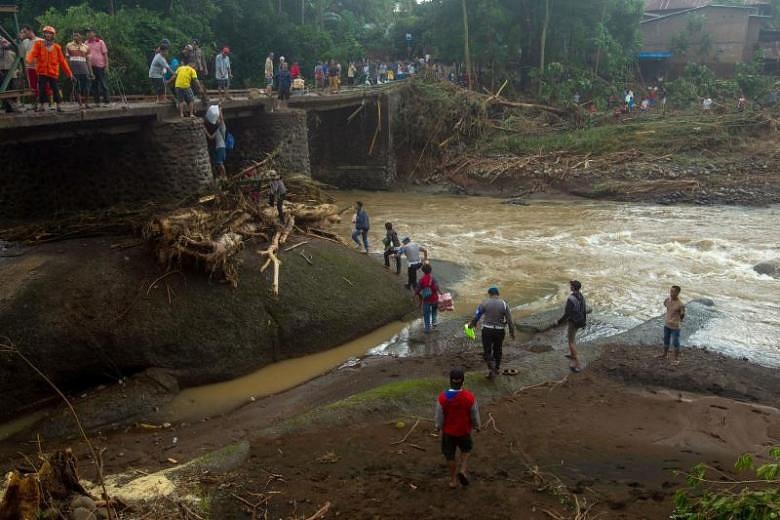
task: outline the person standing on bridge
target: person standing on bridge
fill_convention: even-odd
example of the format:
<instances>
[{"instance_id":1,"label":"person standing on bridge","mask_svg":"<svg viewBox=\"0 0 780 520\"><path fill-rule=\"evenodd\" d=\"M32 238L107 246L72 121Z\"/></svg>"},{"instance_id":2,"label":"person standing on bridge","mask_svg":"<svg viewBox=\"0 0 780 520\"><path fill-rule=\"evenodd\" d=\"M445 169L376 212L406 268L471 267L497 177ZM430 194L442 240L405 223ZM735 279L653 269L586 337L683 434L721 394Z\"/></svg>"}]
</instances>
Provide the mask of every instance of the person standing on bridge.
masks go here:
<instances>
[{"instance_id":1,"label":"person standing on bridge","mask_svg":"<svg viewBox=\"0 0 780 520\"><path fill-rule=\"evenodd\" d=\"M174 76L176 96L180 115L183 119L184 115L184 107L187 106L189 110L189 117L195 117L194 108L194 95L192 87L193 83L200 90L202 90L198 81L197 73L191 65L191 58L190 61L186 62L177 68Z\"/></svg>"},{"instance_id":2,"label":"person standing on bridge","mask_svg":"<svg viewBox=\"0 0 780 520\"><path fill-rule=\"evenodd\" d=\"M62 100L59 83L60 68L64 70L69 79L73 79L73 75L60 46L53 41L57 31L52 27L47 25L43 30L44 39L35 41L32 49L26 59L28 63L35 63L38 80L39 103L34 110L39 111L43 110L43 104L47 102L46 90L47 86L51 88L57 108L57 112L62 112L61 104Z\"/></svg>"},{"instance_id":3,"label":"person standing on bridge","mask_svg":"<svg viewBox=\"0 0 780 520\"><path fill-rule=\"evenodd\" d=\"M290 67L290 73L292 77L293 81L294 80L298 78L301 77L301 70L299 65L297 61L294 61Z\"/></svg>"},{"instance_id":4,"label":"person standing on bridge","mask_svg":"<svg viewBox=\"0 0 780 520\"><path fill-rule=\"evenodd\" d=\"M355 79L357 71L354 61L350 61L348 65L347 75L348 81L348 85L351 87L355 85Z\"/></svg>"},{"instance_id":5,"label":"person standing on bridge","mask_svg":"<svg viewBox=\"0 0 780 520\"><path fill-rule=\"evenodd\" d=\"M265 65L264 72L266 81L266 85L267 95L269 96L272 94L274 77L274 53L270 52L265 61Z\"/></svg>"},{"instance_id":6,"label":"person standing on bridge","mask_svg":"<svg viewBox=\"0 0 780 520\"><path fill-rule=\"evenodd\" d=\"M99 105L102 98L106 107L110 105L110 91L107 77L109 66L108 50L104 40L97 35L96 31L88 28L87 33L87 44L90 50L89 55L89 61L94 78L91 87L93 98L95 105Z\"/></svg>"},{"instance_id":7,"label":"person standing on bridge","mask_svg":"<svg viewBox=\"0 0 780 520\"><path fill-rule=\"evenodd\" d=\"M230 86L230 80L232 76L231 64L229 55L231 50L227 47L224 47L220 53L215 58L215 75L217 83L218 93L221 99L231 99L228 93Z\"/></svg>"},{"instance_id":8,"label":"person standing on bridge","mask_svg":"<svg viewBox=\"0 0 780 520\"><path fill-rule=\"evenodd\" d=\"M170 47L166 44L161 44L158 48L156 53L151 63L149 71L149 77L154 89L157 99L157 103L165 103L165 74L173 75L174 71L165 58Z\"/></svg>"},{"instance_id":9,"label":"person standing on bridge","mask_svg":"<svg viewBox=\"0 0 780 520\"><path fill-rule=\"evenodd\" d=\"M90 108L88 102L90 91L90 80L91 70L89 64L89 60L90 48L83 41L80 32L74 32L72 36L72 41L67 44L65 50L66 55L69 61L70 67L76 80L74 87L74 93L80 108L85 109Z\"/></svg>"},{"instance_id":10,"label":"person standing on bridge","mask_svg":"<svg viewBox=\"0 0 780 520\"><path fill-rule=\"evenodd\" d=\"M281 102L282 108L286 108L290 96L290 92L292 84L292 77L288 69L288 63L281 63L277 76L278 94L278 98Z\"/></svg>"},{"instance_id":11,"label":"person standing on bridge","mask_svg":"<svg viewBox=\"0 0 780 520\"><path fill-rule=\"evenodd\" d=\"M469 324L469 328L474 329L479 321L483 321L482 328L483 357L489 369L488 379L493 379L499 372L502 359L502 348L505 337L505 329L508 327L511 338L515 340L515 332L509 304L500 297L498 288L494 286L488 289L488 299L482 302L478 307L474 317Z\"/></svg>"},{"instance_id":12,"label":"person standing on bridge","mask_svg":"<svg viewBox=\"0 0 780 520\"><path fill-rule=\"evenodd\" d=\"M202 49L199 44L199 39L193 39L191 43L192 47L193 66L201 79L205 79L208 74L208 65Z\"/></svg>"}]
</instances>

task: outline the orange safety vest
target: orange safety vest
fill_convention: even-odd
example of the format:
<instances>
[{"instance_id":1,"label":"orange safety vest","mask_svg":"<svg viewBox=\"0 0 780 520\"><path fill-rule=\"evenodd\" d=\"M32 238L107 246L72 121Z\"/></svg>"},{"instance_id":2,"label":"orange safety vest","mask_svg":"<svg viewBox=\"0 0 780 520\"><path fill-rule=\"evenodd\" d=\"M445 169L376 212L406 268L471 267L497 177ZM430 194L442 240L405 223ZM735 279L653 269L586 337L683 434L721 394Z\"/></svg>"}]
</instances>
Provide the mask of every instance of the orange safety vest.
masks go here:
<instances>
[{"instance_id":1,"label":"orange safety vest","mask_svg":"<svg viewBox=\"0 0 780 520\"><path fill-rule=\"evenodd\" d=\"M59 78L60 67L62 67L68 77L72 77L72 72L59 44L52 44L51 49L47 50L44 40L37 40L34 44L26 59L29 64L35 63L36 67L36 71L39 76L43 76Z\"/></svg>"}]
</instances>

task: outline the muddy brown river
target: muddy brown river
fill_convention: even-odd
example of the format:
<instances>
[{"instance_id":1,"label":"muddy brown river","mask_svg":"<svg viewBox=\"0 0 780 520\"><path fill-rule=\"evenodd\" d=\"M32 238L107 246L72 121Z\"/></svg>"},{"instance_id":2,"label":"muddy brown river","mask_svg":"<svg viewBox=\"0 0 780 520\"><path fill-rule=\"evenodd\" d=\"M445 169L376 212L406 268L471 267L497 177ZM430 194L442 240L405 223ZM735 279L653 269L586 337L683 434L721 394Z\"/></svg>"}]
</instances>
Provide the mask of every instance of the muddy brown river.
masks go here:
<instances>
[{"instance_id":1,"label":"muddy brown river","mask_svg":"<svg viewBox=\"0 0 780 520\"><path fill-rule=\"evenodd\" d=\"M627 329L663 312L662 304L670 285L681 285L683 299L712 298L720 315L690 339L688 344L706 346L732 356L745 357L762 364L780 366L780 280L756 273L751 267L760 262L780 257L780 208L665 206L593 201L532 200L528 206L506 205L500 199L403 193L340 192L339 204L343 206L362 199L371 218L371 247L382 250L383 222L391 220L401 237L408 235L428 248L433 257L460 263L468 268L468 277L458 285L457 311L471 311L490 285L498 285L509 302L523 314L564 303L568 279L579 279L594 311L618 331ZM339 229L348 236L350 225L348 217Z\"/></svg>"}]
</instances>

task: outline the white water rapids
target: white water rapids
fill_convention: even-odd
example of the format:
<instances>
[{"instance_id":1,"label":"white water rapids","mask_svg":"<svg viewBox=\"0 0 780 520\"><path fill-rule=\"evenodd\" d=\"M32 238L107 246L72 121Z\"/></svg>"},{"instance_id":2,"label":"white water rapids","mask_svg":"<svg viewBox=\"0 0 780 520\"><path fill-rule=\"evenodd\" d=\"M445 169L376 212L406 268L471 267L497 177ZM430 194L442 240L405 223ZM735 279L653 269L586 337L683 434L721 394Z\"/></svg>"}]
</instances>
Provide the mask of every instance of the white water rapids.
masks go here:
<instances>
[{"instance_id":1,"label":"white water rapids","mask_svg":"<svg viewBox=\"0 0 780 520\"><path fill-rule=\"evenodd\" d=\"M531 201L529 206L511 206L493 198L394 193L340 192L338 201L342 206L361 199L371 218L371 248L381 251L385 220L393 222L401 237L408 235L428 248L433 257L465 264L469 271L466 279L458 285L458 311L470 311L490 285L498 285L513 307L520 306L524 314L563 304L569 279L582 280L584 292L597 313L608 316L618 330L627 329L663 312L662 303L672 284L683 286L682 299L712 298L719 316L691 338L689 344L705 346L732 356L743 357L765 365L780 366L780 281L753 271L754 264L780 257L780 206L771 208L668 206L574 200ZM348 236L350 219L346 219L339 230Z\"/></svg>"}]
</instances>

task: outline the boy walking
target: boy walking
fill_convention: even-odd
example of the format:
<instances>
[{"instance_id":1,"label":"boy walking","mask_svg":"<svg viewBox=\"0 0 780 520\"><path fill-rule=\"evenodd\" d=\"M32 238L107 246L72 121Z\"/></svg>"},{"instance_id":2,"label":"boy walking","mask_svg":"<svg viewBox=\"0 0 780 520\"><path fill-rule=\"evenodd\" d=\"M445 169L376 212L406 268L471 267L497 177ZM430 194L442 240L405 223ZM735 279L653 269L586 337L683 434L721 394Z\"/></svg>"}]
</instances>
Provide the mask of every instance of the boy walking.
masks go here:
<instances>
[{"instance_id":1,"label":"boy walking","mask_svg":"<svg viewBox=\"0 0 780 520\"><path fill-rule=\"evenodd\" d=\"M197 73L191 65L191 59L176 69L173 79L175 79L175 88L177 101L179 109L180 117L184 118L184 107L187 106L189 110L189 117L195 117L194 108L194 95L192 85L195 84L199 89L199 85Z\"/></svg>"},{"instance_id":2,"label":"boy walking","mask_svg":"<svg viewBox=\"0 0 780 520\"><path fill-rule=\"evenodd\" d=\"M369 217L364 208L362 202L358 201L356 204L356 211L354 219L355 228L352 234L352 239L356 244L358 248L361 248L361 243L359 239L361 236L364 250L360 252L365 254L369 254L368 233L370 228Z\"/></svg>"},{"instance_id":3,"label":"boy walking","mask_svg":"<svg viewBox=\"0 0 780 520\"><path fill-rule=\"evenodd\" d=\"M664 351L660 359L667 359L670 344L673 345L675 350L673 364L677 365L679 364L681 324L685 316L685 307L679 297L681 290L679 286L675 285L670 288L670 295L664 302L666 312L663 342L664 340Z\"/></svg>"},{"instance_id":4,"label":"boy walking","mask_svg":"<svg viewBox=\"0 0 780 520\"><path fill-rule=\"evenodd\" d=\"M439 395L436 406L435 417L436 429L441 432L441 448L448 467L448 484L450 488L457 488L458 481L464 486L469 486L467 467L468 459L473 447L473 442L471 436L472 429L480 430L481 424L478 405L474 394L463 388L465 376L461 369L452 369L449 374L450 382L450 388ZM456 450L460 450L460 460L456 462Z\"/></svg>"}]
</instances>

